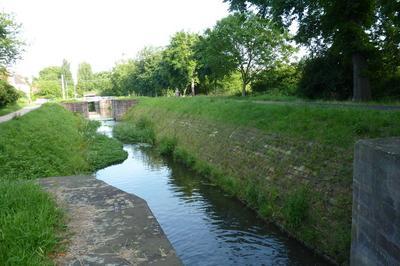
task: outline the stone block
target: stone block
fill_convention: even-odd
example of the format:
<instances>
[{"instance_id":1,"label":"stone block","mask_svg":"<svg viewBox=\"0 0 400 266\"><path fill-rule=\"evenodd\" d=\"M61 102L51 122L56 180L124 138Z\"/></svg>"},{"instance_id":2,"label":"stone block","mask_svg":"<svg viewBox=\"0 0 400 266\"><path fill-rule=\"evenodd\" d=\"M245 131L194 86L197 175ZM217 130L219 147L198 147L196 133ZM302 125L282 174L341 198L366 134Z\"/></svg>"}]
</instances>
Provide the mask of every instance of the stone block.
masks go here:
<instances>
[{"instance_id":1,"label":"stone block","mask_svg":"<svg viewBox=\"0 0 400 266\"><path fill-rule=\"evenodd\" d=\"M391 138L387 139L363 140L358 142L355 147L354 168L353 191L352 242L351 253L351 265L400 265L400 221L400 138Z\"/></svg>"}]
</instances>

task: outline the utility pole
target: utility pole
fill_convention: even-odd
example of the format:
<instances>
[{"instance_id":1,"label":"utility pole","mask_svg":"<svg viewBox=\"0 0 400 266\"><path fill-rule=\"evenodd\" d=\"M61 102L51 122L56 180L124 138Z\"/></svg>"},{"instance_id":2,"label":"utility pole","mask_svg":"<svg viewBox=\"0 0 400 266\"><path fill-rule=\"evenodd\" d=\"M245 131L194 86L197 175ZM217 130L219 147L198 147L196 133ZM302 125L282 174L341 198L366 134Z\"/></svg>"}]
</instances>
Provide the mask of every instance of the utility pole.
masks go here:
<instances>
[{"instance_id":1,"label":"utility pole","mask_svg":"<svg viewBox=\"0 0 400 266\"><path fill-rule=\"evenodd\" d=\"M66 92L66 97L68 100L68 83L66 78L65 81L65 86L66 90L65 88Z\"/></svg>"},{"instance_id":2,"label":"utility pole","mask_svg":"<svg viewBox=\"0 0 400 266\"><path fill-rule=\"evenodd\" d=\"M76 89L78 88L76 88L77 86L75 82L74 83L74 96L75 100L77 97L77 93Z\"/></svg>"},{"instance_id":3,"label":"utility pole","mask_svg":"<svg viewBox=\"0 0 400 266\"><path fill-rule=\"evenodd\" d=\"M64 76L65 75L61 74L61 83L62 93L62 97L65 101L65 93L64 80Z\"/></svg>"}]
</instances>

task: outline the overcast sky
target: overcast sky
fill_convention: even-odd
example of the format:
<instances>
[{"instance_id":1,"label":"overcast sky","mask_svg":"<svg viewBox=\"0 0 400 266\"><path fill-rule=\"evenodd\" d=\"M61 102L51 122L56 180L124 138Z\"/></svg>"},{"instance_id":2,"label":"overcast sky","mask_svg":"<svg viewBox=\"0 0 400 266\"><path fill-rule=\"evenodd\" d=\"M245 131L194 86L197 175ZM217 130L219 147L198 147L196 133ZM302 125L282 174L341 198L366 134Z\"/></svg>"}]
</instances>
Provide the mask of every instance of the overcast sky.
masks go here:
<instances>
[{"instance_id":1,"label":"overcast sky","mask_svg":"<svg viewBox=\"0 0 400 266\"><path fill-rule=\"evenodd\" d=\"M123 58L134 57L139 50L145 46L163 46L167 44L172 34L181 30L201 33L205 29L214 25L216 21L228 15L228 6L220 0L66 0L0 0L0 10L14 14L17 21L23 24L22 36L28 44L22 60L17 63L14 68L17 72L26 76L37 75L38 71L48 65L61 65L62 59L65 58L72 63L72 70L76 72L77 64L83 61L89 62L95 71L108 70L112 68L115 62Z\"/></svg>"}]
</instances>

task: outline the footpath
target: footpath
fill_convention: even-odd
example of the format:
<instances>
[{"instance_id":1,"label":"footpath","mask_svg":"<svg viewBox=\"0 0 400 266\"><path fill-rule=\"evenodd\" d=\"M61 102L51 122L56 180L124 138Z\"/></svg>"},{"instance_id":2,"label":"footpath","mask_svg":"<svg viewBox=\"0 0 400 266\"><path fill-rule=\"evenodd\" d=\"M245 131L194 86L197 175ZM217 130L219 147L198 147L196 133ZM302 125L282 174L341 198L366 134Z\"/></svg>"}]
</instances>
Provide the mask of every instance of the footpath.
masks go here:
<instances>
[{"instance_id":1,"label":"footpath","mask_svg":"<svg viewBox=\"0 0 400 266\"><path fill-rule=\"evenodd\" d=\"M73 176L71 177L57 177L41 179L37 181L43 188L54 195L60 207L66 210L69 218L68 225L68 233L72 233L68 245L68 249L65 254L59 254L55 259L56 265L178 265L182 265L173 248L145 201L137 196L126 193L90 176Z\"/></svg>"},{"instance_id":2,"label":"footpath","mask_svg":"<svg viewBox=\"0 0 400 266\"><path fill-rule=\"evenodd\" d=\"M39 108L40 108L41 105L33 105L35 106L31 106L25 107L19 110L8 114L3 116L0 116L0 123L6 122L11 120L16 117L22 116L30 112Z\"/></svg>"}]
</instances>

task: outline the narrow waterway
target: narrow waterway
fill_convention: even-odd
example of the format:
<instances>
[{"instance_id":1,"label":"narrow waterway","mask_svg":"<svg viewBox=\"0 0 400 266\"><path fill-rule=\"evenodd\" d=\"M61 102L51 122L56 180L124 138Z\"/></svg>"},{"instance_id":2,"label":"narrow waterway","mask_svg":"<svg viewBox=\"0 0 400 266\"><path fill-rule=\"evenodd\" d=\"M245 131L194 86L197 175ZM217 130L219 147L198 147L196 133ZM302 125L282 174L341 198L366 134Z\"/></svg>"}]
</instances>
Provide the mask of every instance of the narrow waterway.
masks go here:
<instances>
[{"instance_id":1,"label":"narrow waterway","mask_svg":"<svg viewBox=\"0 0 400 266\"><path fill-rule=\"evenodd\" d=\"M325 261L318 257L295 241L289 238L274 226L266 223L258 218L255 213L247 208L239 201L225 194L202 177L182 166L158 156L151 147L144 145L124 145L124 149L129 153L128 157L123 163L102 169L96 173L96 177L111 185L129 193L133 193L146 200L148 204L177 253L185 265L326 265ZM114 121L103 121L99 131L111 137Z\"/></svg>"}]
</instances>

